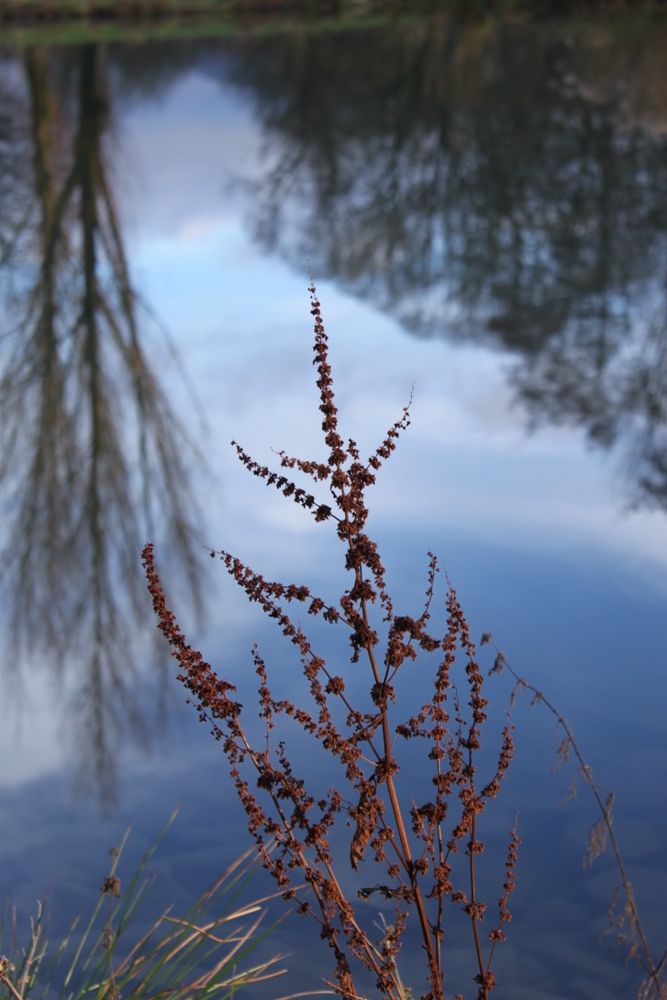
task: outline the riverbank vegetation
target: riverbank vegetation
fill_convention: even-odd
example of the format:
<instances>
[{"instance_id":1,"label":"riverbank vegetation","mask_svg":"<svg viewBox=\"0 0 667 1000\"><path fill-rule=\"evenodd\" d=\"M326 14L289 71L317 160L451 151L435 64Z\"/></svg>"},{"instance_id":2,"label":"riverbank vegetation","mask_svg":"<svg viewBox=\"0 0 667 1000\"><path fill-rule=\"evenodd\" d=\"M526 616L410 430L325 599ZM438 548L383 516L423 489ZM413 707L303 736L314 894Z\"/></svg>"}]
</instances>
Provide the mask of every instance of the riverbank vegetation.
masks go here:
<instances>
[{"instance_id":1,"label":"riverbank vegetation","mask_svg":"<svg viewBox=\"0 0 667 1000\"><path fill-rule=\"evenodd\" d=\"M417 18L450 17L484 21L491 17L508 16L513 19L555 17L579 21L583 18L614 15L624 20L642 18L665 9L663 0L528 0L0 0L0 45L62 43L72 44L87 41L143 40L173 38L224 37L257 32L261 35L300 29L329 31L407 21Z\"/></svg>"}]
</instances>

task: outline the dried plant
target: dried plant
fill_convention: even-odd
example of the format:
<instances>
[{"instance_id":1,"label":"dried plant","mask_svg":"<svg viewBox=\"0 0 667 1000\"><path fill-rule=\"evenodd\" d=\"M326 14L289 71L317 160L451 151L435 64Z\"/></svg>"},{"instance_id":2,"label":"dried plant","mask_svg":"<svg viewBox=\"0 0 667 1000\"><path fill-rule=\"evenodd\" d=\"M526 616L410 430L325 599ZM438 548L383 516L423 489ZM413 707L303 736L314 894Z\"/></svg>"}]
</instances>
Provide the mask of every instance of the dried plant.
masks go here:
<instances>
[{"instance_id":1,"label":"dried plant","mask_svg":"<svg viewBox=\"0 0 667 1000\"><path fill-rule=\"evenodd\" d=\"M532 695L531 705L543 704L556 719L557 744L552 772L556 772L569 761L570 752L576 758L577 768L574 773L568 798L576 796L576 780L579 773L592 793L601 816L590 828L588 844L583 860L584 869L591 867L596 858L603 854L609 841L621 881L615 891L608 911L609 923L607 934L614 934L616 948L626 949L626 964L634 959L638 960L646 977L639 990L638 1000L667 1000L667 981L664 975L664 969L667 958L667 946L658 960L654 958L641 922L632 885L628 878L612 824L612 809L616 793L603 788L594 781L591 766L586 763L576 742L569 723L543 693L519 675L509 663L490 633L483 633L480 645L491 644L496 654L490 674L501 674L505 668L514 680L510 701L513 706L517 695L528 693Z\"/></svg>"},{"instance_id":2,"label":"dried plant","mask_svg":"<svg viewBox=\"0 0 667 1000\"><path fill-rule=\"evenodd\" d=\"M418 617L395 614L377 545L365 531L369 512L365 494L409 423L409 404L372 456L363 463L356 442L341 438L325 332L314 284L310 288L315 328L314 360L327 456L323 461L305 461L279 452L281 469L301 472L318 484L327 483L333 499L326 504L282 474L257 463L234 441L239 458L250 472L308 511L317 522L334 529L344 549L344 565L352 581L336 604L313 595L308 587L268 581L227 551L212 551L251 600L275 621L297 650L312 701L309 708L273 697L266 667L256 645L252 655L259 683L259 714L266 732L255 744L233 684L219 677L199 653L188 644L167 604L155 567L153 545L144 547L143 561L159 624L181 666L180 678L201 718L222 744L260 858L275 879L285 901L296 899L296 872L311 889L310 898L298 900L298 912L313 916L335 957L332 987L346 1000L357 1000L360 994L354 978L370 972L379 993L391 1000L406 1000L413 993L402 981L396 964L410 913L417 915L425 961L426 1000L441 1000L452 992L443 951L450 901L469 923L478 999L485 1000L496 983L492 967L497 944L505 939L503 927L512 918L506 903L514 887L519 837L512 829L497 914L485 935L481 928L488 907L478 894L478 869L484 845L479 838L479 822L488 800L496 796L513 755L513 727L507 719L498 756L488 781L478 779L478 753L488 705L467 622L447 577L447 627L443 638L428 630L439 563L430 552L425 605ZM280 716L291 718L342 766L344 785L322 794L311 792L295 770L285 742L270 739ZM284 607L296 601L310 614L347 632L352 669L344 676L328 665ZM396 701L398 673L411 668L410 685L416 684L413 665L419 654L438 654L432 685L424 705L411 716ZM430 797L417 803L403 784L397 748L409 742L423 750L421 774L429 767L432 781ZM369 909L359 903L377 894L395 906L393 923L383 923L381 940L365 922ZM369 887L367 877L350 893L350 867L357 873L368 855L386 871L386 877ZM352 831L345 857L332 846L333 828L340 819ZM458 653L462 659L467 711L459 703L453 672ZM354 697L362 662L367 669L368 685L363 704ZM250 778L252 773L263 801L255 794Z\"/></svg>"}]
</instances>

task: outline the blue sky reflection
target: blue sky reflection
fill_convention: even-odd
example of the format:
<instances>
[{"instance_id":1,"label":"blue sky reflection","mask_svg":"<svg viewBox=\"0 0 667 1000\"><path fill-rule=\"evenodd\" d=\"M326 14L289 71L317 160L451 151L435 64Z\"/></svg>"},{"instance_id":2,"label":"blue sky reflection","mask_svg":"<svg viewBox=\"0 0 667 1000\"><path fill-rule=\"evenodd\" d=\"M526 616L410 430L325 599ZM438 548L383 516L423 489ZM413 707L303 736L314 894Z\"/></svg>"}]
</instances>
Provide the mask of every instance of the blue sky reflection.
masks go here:
<instances>
[{"instance_id":1,"label":"blue sky reflection","mask_svg":"<svg viewBox=\"0 0 667 1000\"><path fill-rule=\"evenodd\" d=\"M618 789L618 830L651 921L659 923L664 876L660 870L667 756L664 743L667 553L664 514L624 511L610 456L588 448L582 431L550 427L530 433L507 383L508 356L484 347L412 339L387 317L324 281L317 283L331 348L343 428L369 453L398 416L414 385L413 421L371 495L372 529L382 543L390 579L399 597L418 605L423 589L426 550L432 547L446 564L477 636L489 629L516 668L549 694L571 721L601 782ZM227 444L233 436L258 460L276 465L271 449L311 458L322 456L312 365L306 262L300 273L255 248L247 229L248 200L237 182L261 174L263 141L250 106L229 87L188 72L157 102L132 106L118 121L125 165L131 164L132 181L121 186L131 262L145 298L172 336L205 418L205 428L178 369L163 344L164 380L214 472L199 484L207 520L205 542L229 549L270 578L310 582L333 596L342 585L332 532L249 477ZM53 877L56 911L64 920L98 879L96 866L131 816L137 819L132 851L139 852L181 798L185 804L162 863L167 874L160 891L169 901L205 884L206 874L238 853L242 824L217 750L180 706L183 693L172 684L171 729L154 757L125 754L120 811L104 820L67 790L71 763L59 737L47 691L29 681L26 696L34 710L20 731L2 729L2 843L8 889L27 910ZM518 808L524 840L516 900L517 918L498 963L505 978L498 999L625 996L634 974L597 945L615 878L605 858L583 877L578 867L594 812L583 796L559 809L570 775L549 776L553 743L552 719L521 702L516 707L518 758L506 792L489 812L492 834L503 838ZM259 638L270 662L275 644L270 628L215 566L203 646L206 655L247 688L250 643ZM495 725L510 697L507 677L491 680ZM313 950L298 961L316 985L321 953L313 930ZM304 932L286 923L279 936L290 949Z\"/></svg>"}]
</instances>

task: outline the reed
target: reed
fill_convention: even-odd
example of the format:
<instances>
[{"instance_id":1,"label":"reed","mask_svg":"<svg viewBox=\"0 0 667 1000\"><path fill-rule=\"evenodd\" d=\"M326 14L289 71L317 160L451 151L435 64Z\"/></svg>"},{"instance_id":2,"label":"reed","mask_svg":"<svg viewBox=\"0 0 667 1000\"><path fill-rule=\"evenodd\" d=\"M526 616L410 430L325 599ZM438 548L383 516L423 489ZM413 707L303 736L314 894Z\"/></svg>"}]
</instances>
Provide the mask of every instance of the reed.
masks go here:
<instances>
[{"instance_id":1,"label":"reed","mask_svg":"<svg viewBox=\"0 0 667 1000\"><path fill-rule=\"evenodd\" d=\"M410 913L419 926L427 987L422 1000L443 1000L446 994L460 998L449 978L445 934L452 914L469 926L471 971L479 1000L486 1000L495 985L494 958L511 916L507 901L514 888L519 843L516 826L509 833L504 865L497 874L497 906L491 909L479 894L479 870L485 849L480 833L484 810L497 793L514 754L513 727L507 718L489 774L479 777L479 753L488 702L468 625L451 583L446 579L447 622L439 633L430 623L440 565L430 552L425 600L416 617L395 613L378 548L367 532L367 493L409 422L409 403L374 453L363 462L356 442L341 437L325 332L315 288L311 282L311 309L315 322L314 360L326 454L322 461L298 459L279 452L280 472L256 463L237 442L231 442L248 471L298 505L338 539L349 584L335 603L313 594L307 586L269 581L227 551L210 550L252 601L277 624L298 652L309 701L300 705L273 696L266 665L256 645L253 655L263 733L255 743L243 706L234 698L235 685L219 676L187 641L167 603L155 568L153 545L143 548L143 561L159 624L181 666L179 676L200 716L221 743L259 856L286 901L297 900L297 912L312 917L333 953L333 978L327 983L346 1000L357 1000L369 979L387 1000L407 1000L413 993L401 980L397 962ZM337 763L342 782L325 792L305 786L282 735L290 718ZM348 665L329 665L285 607L293 603L346 635ZM414 666L418 658L432 659L430 684L412 713L397 698L397 675L407 674L412 688L425 673ZM418 802L400 776L401 760L420 751L422 773L430 773L430 790ZM364 902L376 896L391 902L396 914L378 942ZM382 871L373 885L363 871L369 857ZM292 481L294 471L313 481L313 493ZM332 846L335 829L347 839L344 851ZM308 897L298 897L297 876L310 890ZM357 695L361 670L367 678L362 696ZM316 499L315 493L328 488L329 497Z\"/></svg>"}]
</instances>

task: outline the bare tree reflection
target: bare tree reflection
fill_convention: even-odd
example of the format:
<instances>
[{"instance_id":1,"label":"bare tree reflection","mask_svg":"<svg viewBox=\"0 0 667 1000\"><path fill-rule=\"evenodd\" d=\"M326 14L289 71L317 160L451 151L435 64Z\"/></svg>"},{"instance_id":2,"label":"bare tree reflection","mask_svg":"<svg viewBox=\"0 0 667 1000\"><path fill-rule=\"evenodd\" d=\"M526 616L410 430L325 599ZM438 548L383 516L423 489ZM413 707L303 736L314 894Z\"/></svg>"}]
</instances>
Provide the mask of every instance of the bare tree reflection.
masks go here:
<instances>
[{"instance_id":1,"label":"bare tree reflection","mask_svg":"<svg viewBox=\"0 0 667 1000\"><path fill-rule=\"evenodd\" d=\"M110 172L113 123L108 73L123 100L156 92L191 62L247 89L263 121L269 165L255 198L257 238L302 266L307 255L322 278L327 274L392 314L414 335L474 338L514 354L513 386L533 419L579 424L600 447L624 444L632 500L667 510L666 300L667 250L667 21L657 13L625 27L458 21L451 19L319 35L300 30L282 37L117 52L109 71L104 46L58 52L34 49L0 67L0 256L3 312L0 339L0 484L9 499L3 570L17 648L47 652L65 680L81 662L75 722L101 793L113 788L113 749L124 721L139 731L143 716L133 696L139 672L129 650L146 602L136 557L151 526L163 524L191 592L199 593L192 527L196 514L188 485L192 453L155 374L136 290L129 273Z\"/></svg>"},{"instance_id":2,"label":"bare tree reflection","mask_svg":"<svg viewBox=\"0 0 667 1000\"><path fill-rule=\"evenodd\" d=\"M188 465L193 453L155 375L139 332L137 296L131 282L108 170L110 109L104 49L89 45L78 51L78 81L71 102L77 113L75 121L67 112L68 94L58 94L48 50L28 50L23 58L29 98L32 152L32 217L22 237L10 306L14 324L5 335L0 397L1 482L11 491L9 544L3 558L5 583L12 600L12 627L17 647L46 650L62 673L73 658L83 671L74 679L78 694L70 716L81 743L82 755L103 798L114 791L114 741L124 722L138 734L146 720L146 705L135 703L136 667L132 636L146 609L138 556L146 533L165 520L173 553L187 577L191 594L201 594L192 527L196 514L189 486Z\"/></svg>"},{"instance_id":3,"label":"bare tree reflection","mask_svg":"<svg viewBox=\"0 0 667 1000\"><path fill-rule=\"evenodd\" d=\"M531 356L513 371L512 380L534 423L550 422L585 426L592 442L606 448L619 443L625 444L625 472L630 483L630 500L632 504L667 509L667 317L663 307L638 331L628 331L625 344L585 343L580 336L563 333L548 340L543 350Z\"/></svg>"},{"instance_id":4,"label":"bare tree reflection","mask_svg":"<svg viewBox=\"0 0 667 1000\"><path fill-rule=\"evenodd\" d=\"M234 78L253 95L266 128L269 169L256 191L254 224L258 240L302 266L302 259L395 316L413 335L475 338L511 351L518 359L514 382L532 416L576 422L600 445L626 442L633 500L667 507L664 362L664 322L667 263L667 86L667 19L659 15L629 24L612 20L589 24L440 21L342 35L304 35L262 41L237 52Z\"/></svg>"}]
</instances>

